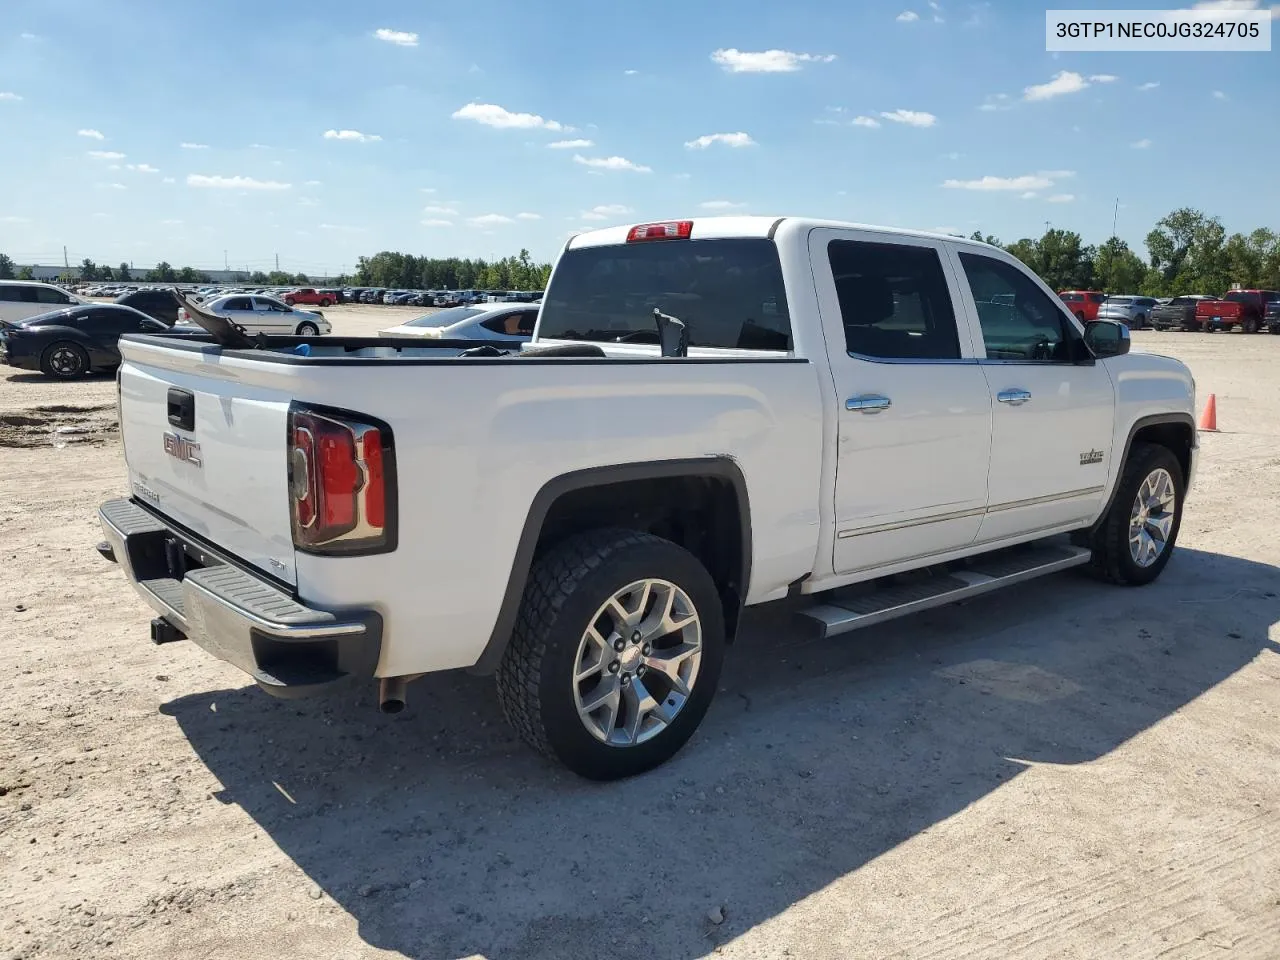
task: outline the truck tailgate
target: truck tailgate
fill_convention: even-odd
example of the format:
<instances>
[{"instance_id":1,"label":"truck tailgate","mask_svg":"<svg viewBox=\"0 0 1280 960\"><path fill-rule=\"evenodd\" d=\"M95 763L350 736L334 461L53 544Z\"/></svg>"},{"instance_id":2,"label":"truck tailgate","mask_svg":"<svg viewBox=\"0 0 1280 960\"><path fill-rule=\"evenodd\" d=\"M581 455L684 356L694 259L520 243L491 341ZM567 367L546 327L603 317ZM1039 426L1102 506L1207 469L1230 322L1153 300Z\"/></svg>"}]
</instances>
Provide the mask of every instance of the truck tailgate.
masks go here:
<instances>
[{"instance_id":1,"label":"truck tailgate","mask_svg":"<svg viewBox=\"0 0 1280 960\"><path fill-rule=\"evenodd\" d=\"M126 359L120 369L120 419L131 490L137 500L245 562L291 584L297 583L288 499L287 424L290 396L282 391L247 385L231 375L219 376L218 366L191 362L189 370L175 367L172 356L164 356L164 365L148 363L147 354L122 344Z\"/></svg>"}]
</instances>

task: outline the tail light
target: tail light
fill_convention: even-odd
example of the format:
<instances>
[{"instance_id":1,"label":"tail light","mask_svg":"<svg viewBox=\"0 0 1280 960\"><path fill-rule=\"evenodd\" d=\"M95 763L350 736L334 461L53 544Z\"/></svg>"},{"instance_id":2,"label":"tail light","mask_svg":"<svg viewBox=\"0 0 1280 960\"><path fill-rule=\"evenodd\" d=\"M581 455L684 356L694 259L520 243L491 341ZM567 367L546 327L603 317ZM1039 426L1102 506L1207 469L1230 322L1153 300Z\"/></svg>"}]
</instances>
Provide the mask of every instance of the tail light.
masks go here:
<instances>
[{"instance_id":1,"label":"tail light","mask_svg":"<svg viewBox=\"0 0 1280 960\"><path fill-rule=\"evenodd\" d=\"M628 243L645 241L679 239L690 239L693 222L686 220L636 225L630 229L627 238Z\"/></svg>"},{"instance_id":2,"label":"tail light","mask_svg":"<svg viewBox=\"0 0 1280 960\"><path fill-rule=\"evenodd\" d=\"M363 414L294 404L290 409L288 423L289 461L289 487L292 533L296 550L327 556L389 552L396 548L394 447L390 427Z\"/></svg>"},{"instance_id":3,"label":"tail light","mask_svg":"<svg viewBox=\"0 0 1280 960\"><path fill-rule=\"evenodd\" d=\"M179 307L177 317L179 323L190 322L190 316L185 307Z\"/></svg>"}]
</instances>

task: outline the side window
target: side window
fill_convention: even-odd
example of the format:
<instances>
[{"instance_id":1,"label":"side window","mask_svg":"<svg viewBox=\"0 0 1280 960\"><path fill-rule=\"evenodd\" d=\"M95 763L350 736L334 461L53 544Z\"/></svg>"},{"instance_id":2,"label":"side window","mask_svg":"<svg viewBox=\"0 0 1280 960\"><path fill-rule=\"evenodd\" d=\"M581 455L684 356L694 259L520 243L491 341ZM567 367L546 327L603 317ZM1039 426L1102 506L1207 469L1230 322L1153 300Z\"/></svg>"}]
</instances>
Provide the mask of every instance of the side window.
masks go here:
<instances>
[{"instance_id":1,"label":"side window","mask_svg":"<svg viewBox=\"0 0 1280 960\"><path fill-rule=\"evenodd\" d=\"M6 285L0 285L0 302L20 302L20 288Z\"/></svg>"},{"instance_id":2,"label":"side window","mask_svg":"<svg viewBox=\"0 0 1280 960\"><path fill-rule=\"evenodd\" d=\"M68 296L61 291L54 289L43 287L35 287L36 302L49 304L62 305L67 305L71 302Z\"/></svg>"},{"instance_id":3,"label":"side window","mask_svg":"<svg viewBox=\"0 0 1280 960\"><path fill-rule=\"evenodd\" d=\"M237 297L229 300L225 305L224 309L229 310L252 310L252 304L250 298L246 297Z\"/></svg>"},{"instance_id":4,"label":"side window","mask_svg":"<svg viewBox=\"0 0 1280 960\"><path fill-rule=\"evenodd\" d=\"M535 328L537 317L537 310L524 310L517 313L517 334L531 337Z\"/></svg>"},{"instance_id":5,"label":"side window","mask_svg":"<svg viewBox=\"0 0 1280 960\"><path fill-rule=\"evenodd\" d=\"M928 247L841 240L832 240L828 246L828 257L834 278L845 335L848 354L879 359L923 360L928 359L959 359L960 353L954 310L937 251Z\"/></svg>"},{"instance_id":6,"label":"side window","mask_svg":"<svg viewBox=\"0 0 1280 960\"><path fill-rule=\"evenodd\" d=\"M960 257L976 306L988 359L1042 362L1070 362L1071 352L1062 307L1046 294L1023 272L1010 264L983 255L961 252Z\"/></svg>"}]
</instances>

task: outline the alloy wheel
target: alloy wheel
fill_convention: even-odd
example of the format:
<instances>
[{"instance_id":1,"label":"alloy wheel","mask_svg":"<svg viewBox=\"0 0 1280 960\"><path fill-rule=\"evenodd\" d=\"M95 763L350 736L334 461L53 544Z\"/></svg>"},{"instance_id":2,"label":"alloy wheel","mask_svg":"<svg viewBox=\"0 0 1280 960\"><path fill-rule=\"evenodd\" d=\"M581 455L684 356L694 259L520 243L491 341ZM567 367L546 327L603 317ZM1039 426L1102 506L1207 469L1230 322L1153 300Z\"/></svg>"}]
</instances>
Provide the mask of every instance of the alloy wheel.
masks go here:
<instances>
[{"instance_id":1,"label":"alloy wheel","mask_svg":"<svg viewBox=\"0 0 1280 960\"><path fill-rule=\"evenodd\" d=\"M1165 551L1172 531L1176 507L1176 490L1170 473L1165 468L1158 468L1150 473L1139 488L1132 506L1129 527L1129 546L1131 558L1140 567L1146 568L1155 563Z\"/></svg>"}]
</instances>

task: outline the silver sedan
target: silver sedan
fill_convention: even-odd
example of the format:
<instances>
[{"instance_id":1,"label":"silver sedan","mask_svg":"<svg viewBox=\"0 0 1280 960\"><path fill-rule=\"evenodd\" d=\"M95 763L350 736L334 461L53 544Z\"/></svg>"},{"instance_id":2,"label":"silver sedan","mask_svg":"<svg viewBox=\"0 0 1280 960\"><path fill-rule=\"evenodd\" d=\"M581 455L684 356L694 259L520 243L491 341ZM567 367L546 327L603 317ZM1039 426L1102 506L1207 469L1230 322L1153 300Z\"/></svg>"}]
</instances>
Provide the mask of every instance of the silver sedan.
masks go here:
<instances>
[{"instance_id":1,"label":"silver sedan","mask_svg":"<svg viewBox=\"0 0 1280 960\"><path fill-rule=\"evenodd\" d=\"M318 312L300 310L272 297L261 295L233 294L214 298L200 305L202 310L227 318L245 329L250 334L260 332L271 335L287 335L312 336L331 333L331 324ZM191 321L184 309L179 309L179 323Z\"/></svg>"}]
</instances>

